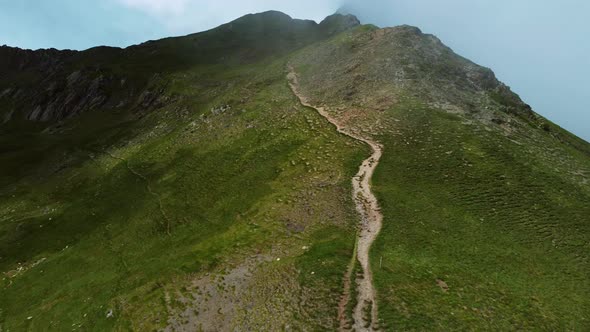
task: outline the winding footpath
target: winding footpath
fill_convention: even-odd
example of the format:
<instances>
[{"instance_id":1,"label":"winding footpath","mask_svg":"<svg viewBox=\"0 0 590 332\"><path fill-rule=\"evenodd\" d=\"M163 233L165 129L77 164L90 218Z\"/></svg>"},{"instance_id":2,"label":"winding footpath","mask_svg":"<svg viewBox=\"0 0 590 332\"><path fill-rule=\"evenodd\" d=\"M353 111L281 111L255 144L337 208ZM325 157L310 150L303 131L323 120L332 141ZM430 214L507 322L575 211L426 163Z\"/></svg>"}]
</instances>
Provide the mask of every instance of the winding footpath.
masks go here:
<instances>
[{"instance_id":1,"label":"winding footpath","mask_svg":"<svg viewBox=\"0 0 590 332\"><path fill-rule=\"evenodd\" d=\"M315 109L322 116L337 128L338 132L370 146L373 152L371 156L362 162L358 172L352 179L353 191L353 197L358 212L361 216L361 225L356 246L356 256L362 267L363 277L356 280L358 299L357 297L357 306L353 309L354 331L375 331L378 327L378 311L376 301L376 292L374 287L369 258L370 247L381 230L383 217L379 208L377 199L371 190L370 183L374 172L382 155L383 148L378 142L358 135L346 129L334 118L328 112L325 107L314 106L300 93L298 78L293 68L289 65L289 72L287 77L291 89L303 106ZM345 307L349 300L348 297L351 273L347 273L345 277L345 296L339 306L339 317L341 325L341 330L345 330Z\"/></svg>"}]
</instances>

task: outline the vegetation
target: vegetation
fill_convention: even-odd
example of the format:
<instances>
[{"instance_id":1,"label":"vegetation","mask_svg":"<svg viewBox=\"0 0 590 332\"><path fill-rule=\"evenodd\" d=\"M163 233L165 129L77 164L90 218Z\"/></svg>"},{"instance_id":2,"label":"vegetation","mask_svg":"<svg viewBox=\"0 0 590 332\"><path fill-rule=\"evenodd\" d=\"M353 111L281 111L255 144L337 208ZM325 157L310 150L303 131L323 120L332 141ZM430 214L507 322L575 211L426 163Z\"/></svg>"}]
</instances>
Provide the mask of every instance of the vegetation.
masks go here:
<instances>
[{"instance_id":1,"label":"vegetation","mask_svg":"<svg viewBox=\"0 0 590 332\"><path fill-rule=\"evenodd\" d=\"M387 151L374 179L374 187L379 196L385 218L383 230L373 249L373 267L382 259L382 268L374 269L376 283L379 291L380 317L388 328L403 330L439 329L454 330L469 326L474 329L497 330L586 330L589 326L587 295L590 291L588 279L590 192L560 165L546 158L544 154L549 152L556 157L566 159L573 155L551 137L535 142L513 137L511 141L497 131L490 131L480 124L467 125L458 117L408 101L389 111L387 115L399 120L393 127L395 134L384 134L381 138ZM588 160L579 156L578 162L582 165ZM448 286L448 291L441 287L441 280Z\"/></svg>"},{"instance_id":2,"label":"vegetation","mask_svg":"<svg viewBox=\"0 0 590 332\"><path fill-rule=\"evenodd\" d=\"M340 271L346 268L354 242L355 216L349 192L350 180L365 150L339 135L313 111L300 107L288 88L283 76L283 60L212 73L202 67L186 74L187 80L179 83L180 76L171 77L180 88L200 83L204 72L222 88L189 94L178 104L164 108L132 123L100 126L96 118L108 122L107 113L89 113L67 124L76 130L51 134L33 131L19 135L13 130L2 137L7 146L26 146L27 150L3 155L2 174L6 174L2 195L0 234L0 266L4 274L0 306L2 327L8 330L48 328L58 330L69 328L90 329L148 329L166 326L174 308L165 301L166 296L187 285L186 276L220 273L250 255L258 255L273 269L296 268L300 285L331 296L333 300L317 297L306 299L312 309L304 325L333 327L341 280ZM281 264L266 262L264 258L276 255L282 258ZM26 158L31 158L31 167L19 167ZM101 135L96 135L94 127L102 129ZM311 248L302 253L302 245ZM177 110L187 108L184 115Z\"/></svg>"},{"instance_id":3,"label":"vegetation","mask_svg":"<svg viewBox=\"0 0 590 332\"><path fill-rule=\"evenodd\" d=\"M353 130L382 143L384 152L372 182L384 215L383 228L371 251L372 265L378 295L379 327L390 330L588 330L590 318L588 311L590 233L590 201L588 144L536 114L503 84L496 80L492 72L456 55L433 36L425 35L415 28L405 26L380 30L355 28L323 43L310 45L296 54L292 61L300 75L301 88L314 104L328 107L332 115Z\"/></svg>"},{"instance_id":4,"label":"vegetation","mask_svg":"<svg viewBox=\"0 0 590 332\"><path fill-rule=\"evenodd\" d=\"M492 72L456 55L436 38L411 27L382 29L372 26L358 26L355 18L334 16L320 24L293 20L277 12L247 16L208 32L146 43L126 49L97 48L82 52L0 50L0 149L0 331L43 330L152 330L186 328L194 330L333 330L338 328L338 305L344 291L351 296L345 312L350 324L359 293L354 284L345 291L344 279L352 261L352 278L363 271L354 257L359 220L351 194L351 179L370 152L368 147L340 133L313 109L302 107L289 88L284 68L294 65L303 92L313 104L322 106L353 133L381 142L384 153L371 182L384 216L383 229L372 248L371 260L380 321L372 324L386 330L589 330L590 220L590 145L539 116L494 77ZM29 121L26 116L37 106L54 111L47 122ZM63 106L71 92L77 102ZM78 84L67 83L80 74Z\"/></svg>"}]
</instances>

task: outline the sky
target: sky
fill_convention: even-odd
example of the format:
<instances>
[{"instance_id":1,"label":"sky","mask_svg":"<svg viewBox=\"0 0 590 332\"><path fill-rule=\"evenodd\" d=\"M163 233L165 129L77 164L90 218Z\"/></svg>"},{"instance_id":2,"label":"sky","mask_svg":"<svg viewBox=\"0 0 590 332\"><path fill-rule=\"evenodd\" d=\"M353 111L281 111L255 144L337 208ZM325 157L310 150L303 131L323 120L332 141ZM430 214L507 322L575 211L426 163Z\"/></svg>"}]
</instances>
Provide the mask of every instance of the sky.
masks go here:
<instances>
[{"instance_id":1,"label":"sky","mask_svg":"<svg viewBox=\"0 0 590 332\"><path fill-rule=\"evenodd\" d=\"M246 14L270 10L280 10L296 18L312 19L318 21L342 7L358 16L363 23L372 23L382 27L408 24L420 27L426 33L434 34L457 53L494 70L499 79L506 83L539 113L588 141L590 137L590 2L585 0L310 0L67 0L0 0L0 44L28 48L84 49L99 45L119 46L123 47L149 40L201 31L212 28Z\"/></svg>"}]
</instances>

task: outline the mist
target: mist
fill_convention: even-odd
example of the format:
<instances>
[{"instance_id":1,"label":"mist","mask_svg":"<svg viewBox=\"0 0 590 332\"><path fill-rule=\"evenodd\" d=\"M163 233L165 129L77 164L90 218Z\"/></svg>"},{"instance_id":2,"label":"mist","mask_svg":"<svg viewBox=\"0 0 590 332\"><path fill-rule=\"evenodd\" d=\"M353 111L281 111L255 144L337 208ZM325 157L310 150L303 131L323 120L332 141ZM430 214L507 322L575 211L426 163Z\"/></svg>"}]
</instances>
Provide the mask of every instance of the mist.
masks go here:
<instances>
[{"instance_id":1,"label":"mist","mask_svg":"<svg viewBox=\"0 0 590 332\"><path fill-rule=\"evenodd\" d=\"M356 14L363 23L371 23L382 27L407 24L419 27L423 32L434 34L457 53L479 64L493 69L500 80L507 84L539 113L590 142L590 110L587 102L590 97L590 38L590 3L582 0L547 1L529 0L485 0L481 1L463 0L449 0L445 1L431 0L355 0L344 2L341 11Z\"/></svg>"}]
</instances>

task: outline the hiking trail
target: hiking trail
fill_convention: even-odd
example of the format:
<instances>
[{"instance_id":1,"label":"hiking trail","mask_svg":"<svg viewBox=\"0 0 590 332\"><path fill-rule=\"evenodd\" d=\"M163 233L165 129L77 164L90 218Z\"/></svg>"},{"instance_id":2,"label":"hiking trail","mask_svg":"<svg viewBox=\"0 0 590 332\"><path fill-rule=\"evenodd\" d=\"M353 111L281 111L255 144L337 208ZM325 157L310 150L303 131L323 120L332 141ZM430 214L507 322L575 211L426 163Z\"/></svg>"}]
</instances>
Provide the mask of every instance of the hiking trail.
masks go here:
<instances>
[{"instance_id":1,"label":"hiking trail","mask_svg":"<svg viewBox=\"0 0 590 332\"><path fill-rule=\"evenodd\" d=\"M356 256L362 268L362 278L356 278L357 294L357 304L352 313L354 323L352 328L356 331L374 331L378 329L378 311L375 299L376 293L373 283L372 273L370 268L369 253L372 244L381 230L383 217L376 198L371 190L370 181L382 155L383 148L379 143L369 138L363 137L352 132L343 127L335 118L331 116L326 107L312 105L306 97L301 94L297 75L292 66L288 66L289 72L287 78L291 89L303 106L314 109L329 122L335 126L338 132L370 146L373 152L371 156L361 163L358 173L352 178L353 196L357 210L361 217L361 222L356 245ZM351 275L349 267L344 279L345 288L343 298L339 305L340 330L346 330L345 308L349 300L349 288Z\"/></svg>"}]
</instances>

